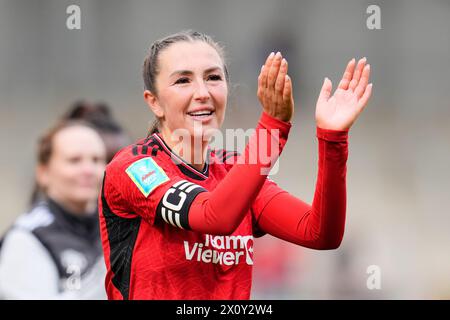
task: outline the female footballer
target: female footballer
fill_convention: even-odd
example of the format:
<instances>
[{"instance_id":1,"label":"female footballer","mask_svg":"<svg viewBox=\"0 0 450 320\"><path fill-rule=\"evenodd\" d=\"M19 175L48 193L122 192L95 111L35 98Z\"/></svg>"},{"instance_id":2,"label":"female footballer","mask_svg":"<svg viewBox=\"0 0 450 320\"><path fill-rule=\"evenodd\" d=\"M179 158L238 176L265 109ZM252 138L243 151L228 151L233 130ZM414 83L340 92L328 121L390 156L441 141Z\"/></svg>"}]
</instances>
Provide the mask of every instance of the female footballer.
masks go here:
<instances>
[{"instance_id":1,"label":"female footballer","mask_svg":"<svg viewBox=\"0 0 450 320\"><path fill-rule=\"evenodd\" d=\"M187 31L169 36L153 43L143 65L144 99L156 117L157 123L148 136L121 150L106 168L101 194L99 198L101 233L107 269L106 289L109 299L249 299L252 279L253 251L253 239L267 233L286 241L317 250L336 249L340 244L344 233L346 202L346 164L348 153L348 130L369 101L372 85L368 84L370 69L364 57L358 63L353 59L349 62L337 89L332 96L332 82L326 78L321 89L316 108L316 120L319 149L319 164L314 199L310 205L292 195L267 178L270 168L281 153L289 134L294 108L291 79L288 75L288 63L279 52L268 56L258 78L257 96L262 106L262 112L255 130L242 154L231 151L210 149L207 140L202 143L194 143L197 136L208 136L208 131L220 128L224 120L228 91L228 74L222 50L209 36L197 32ZM269 161L259 153L259 145L269 152ZM190 136L176 134L180 130L188 132Z\"/></svg>"}]
</instances>

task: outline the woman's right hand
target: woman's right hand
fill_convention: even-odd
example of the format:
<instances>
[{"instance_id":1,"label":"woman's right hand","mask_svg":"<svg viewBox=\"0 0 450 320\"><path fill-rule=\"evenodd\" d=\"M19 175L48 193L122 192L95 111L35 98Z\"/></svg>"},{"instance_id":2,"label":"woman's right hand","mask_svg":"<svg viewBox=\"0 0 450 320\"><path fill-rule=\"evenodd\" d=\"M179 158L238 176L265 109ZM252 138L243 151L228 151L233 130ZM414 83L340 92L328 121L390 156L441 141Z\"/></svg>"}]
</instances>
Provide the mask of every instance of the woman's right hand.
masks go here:
<instances>
[{"instance_id":1,"label":"woman's right hand","mask_svg":"<svg viewBox=\"0 0 450 320\"><path fill-rule=\"evenodd\" d=\"M292 83L290 78L287 74L288 68L288 64L279 51L276 55L272 52L267 59L261 70L258 80L258 87L257 96L265 112L271 116L288 123L292 118L294 110L294 102L292 92Z\"/></svg>"}]
</instances>

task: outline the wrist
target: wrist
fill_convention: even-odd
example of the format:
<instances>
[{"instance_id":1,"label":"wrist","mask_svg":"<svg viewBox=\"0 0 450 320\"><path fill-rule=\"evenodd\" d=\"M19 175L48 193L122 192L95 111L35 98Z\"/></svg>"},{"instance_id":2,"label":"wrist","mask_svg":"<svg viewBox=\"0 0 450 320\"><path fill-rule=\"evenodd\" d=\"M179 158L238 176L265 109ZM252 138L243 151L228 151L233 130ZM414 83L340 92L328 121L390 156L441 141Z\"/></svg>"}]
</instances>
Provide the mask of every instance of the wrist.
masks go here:
<instances>
[{"instance_id":1,"label":"wrist","mask_svg":"<svg viewBox=\"0 0 450 320\"><path fill-rule=\"evenodd\" d=\"M320 139L333 142L345 142L349 139L348 138L349 129L340 130L326 129L316 126L316 136Z\"/></svg>"},{"instance_id":2,"label":"wrist","mask_svg":"<svg viewBox=\"0 0 450 320\"><path fill-rule=\"evenodd\" d=\"M259 123L260 125L269 130L272 129L279 129L280 131L283 136L287 136L289 132L292 125L293 124L289 121L284 121L271 115L264 111L263 111L260 118Z\"/></svg>"}]
</instances>

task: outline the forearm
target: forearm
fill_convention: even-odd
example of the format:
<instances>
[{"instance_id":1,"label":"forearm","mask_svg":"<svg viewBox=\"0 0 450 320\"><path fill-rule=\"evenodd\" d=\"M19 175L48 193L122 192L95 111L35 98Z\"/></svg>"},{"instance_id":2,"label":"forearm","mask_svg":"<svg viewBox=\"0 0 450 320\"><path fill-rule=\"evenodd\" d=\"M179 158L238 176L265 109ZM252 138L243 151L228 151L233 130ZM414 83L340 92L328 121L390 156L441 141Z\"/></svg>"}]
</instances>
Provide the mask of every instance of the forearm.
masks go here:
<instances>
[{"instance_id":1,"label":"forearm","mask_svg":"<svg viewBox=\"0 0 450 320\"><path fill-rule=\"evenodd\" d=\"M313 249L334 249L340 245L344 232L346 208L346 163L348 155L348 132L325 130L318 128L317 135L319 142L319 154L317 182L313 201L311 206L286 192L276 195L267 205L259 216L258 223L262 230L287 241Z\"/></svg>"},{"instance_id":2,"label":"forearm","mask_svg":"<svg viewBox=\"0 0 450 320\"><path fill-rule=\"evenodd\" d=\"M346 164L348 156L348 131L341 131L325 130L318 128L317 133L319 144L319 167L315 193L311 212L310 233L312 242L319 248L332 249L337 248L340 244L343 237L345 224L346 206Z\"/></svg>"},{"instance_id":3,"label":"forearm","mask_svg":"<svg viewBox=\"0 0 450 320\"><path fill-rule=\"evenodd\" d=\"M206 233L217 234L227 234L232 233L242 220L246 213L250 208L266 179L268 172L279 156L287 140L290 124L271 117L263 113L255 132L237 162L220 183L214 191L200 193L195 200L189 210L189 225L194 230ZM270 161L264 161L267 154L262 155L265 148L261 148L261 146L267 147ZM276 142L275 148L273 148L273 141L274 137Z\"/></svg>"}]
</instances>

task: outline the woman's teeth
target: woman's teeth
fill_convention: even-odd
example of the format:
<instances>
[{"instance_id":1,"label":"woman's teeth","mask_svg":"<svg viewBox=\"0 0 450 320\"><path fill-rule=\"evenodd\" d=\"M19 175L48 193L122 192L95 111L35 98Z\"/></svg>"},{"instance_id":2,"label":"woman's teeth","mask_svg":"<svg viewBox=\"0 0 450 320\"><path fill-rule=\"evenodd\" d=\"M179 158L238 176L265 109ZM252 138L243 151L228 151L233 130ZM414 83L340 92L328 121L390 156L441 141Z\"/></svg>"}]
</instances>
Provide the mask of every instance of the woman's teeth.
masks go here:
<instances>
[{"instance_id":1,"label":"woman's teeth","mask_svg":"<svg viewBox=\"0 0 450 320\"><path fill-rule=\"evenodd\" d=\"M188 113L188 115L197 117L206 116L212 115L213 111L197 111L199 112L194 112Z\"/></svg>"}]
</instances>

